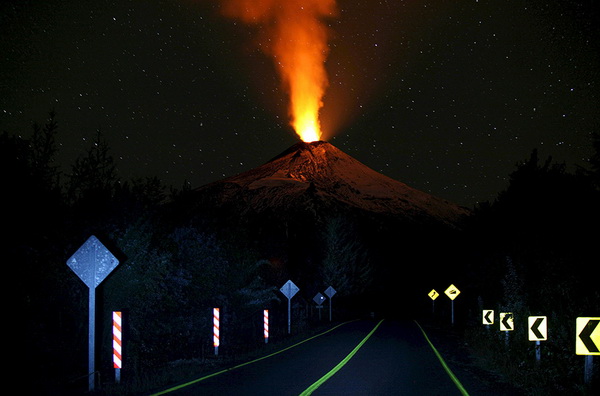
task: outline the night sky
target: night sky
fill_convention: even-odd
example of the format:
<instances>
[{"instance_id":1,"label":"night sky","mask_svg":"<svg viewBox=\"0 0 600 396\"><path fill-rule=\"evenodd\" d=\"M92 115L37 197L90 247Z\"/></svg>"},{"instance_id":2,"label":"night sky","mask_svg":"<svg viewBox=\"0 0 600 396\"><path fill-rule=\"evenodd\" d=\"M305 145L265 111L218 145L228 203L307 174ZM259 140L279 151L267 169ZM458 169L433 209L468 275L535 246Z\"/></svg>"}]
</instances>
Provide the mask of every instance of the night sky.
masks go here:
<instances>
[{"instance_id":1,"label":"night sky","mask_svg":"<svg viewBox=\"0 0 600 396\"><path fill-rule=\"evenodd\" d=\"M329 43L331 51L326 65L331 83L325 97L321 118L328 141L372 168L419 189L470 207L479 201L492 200L504 187L517 162L527 159L532 149L569 165L583 165L592 153L591 132L600 132L599 65L598 5L591 1L459 0L437 1L402 1L338 0L339 16L326 21L334 34ZM59 124L60 161L66 173L77 156L86 152L99 128L109 144L122 178L154 176L179 189L186 180L194 187L257 167L298 141L287 119L287 100L271 60L256 48L254 29L220 15L217 0L129 0L107 1L65 0L4 1L0 7L0 131L30 137L33 122L43 123L51 109L56 111Z\"/></svg>"}]
</instances>

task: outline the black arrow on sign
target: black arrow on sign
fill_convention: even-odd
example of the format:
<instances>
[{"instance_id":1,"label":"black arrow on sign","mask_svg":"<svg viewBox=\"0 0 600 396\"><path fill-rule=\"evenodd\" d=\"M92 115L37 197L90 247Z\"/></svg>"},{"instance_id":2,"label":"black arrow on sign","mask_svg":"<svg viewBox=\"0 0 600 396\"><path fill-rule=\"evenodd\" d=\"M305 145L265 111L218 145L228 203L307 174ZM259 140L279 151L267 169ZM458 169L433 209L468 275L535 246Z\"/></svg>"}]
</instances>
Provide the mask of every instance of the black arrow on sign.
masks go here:
<instances>
[{"instance_id":1,"label":"black arrow on sign","mask_svg":"<svg viewBox=\"0 0 600 396\"><path fill-rule=\"evenodd\" d=\"M508 322L512 317L512 314L506 314L503 319L502 322L505 328L509 329L513 329L512 328Z\"/></svg>"},{"instance_id":2,"label":"black arrow on sign","mask_svg":"<svg viewBox=\"0 0 600 396\"><path fill-rule=\"evenodd\" d=\"M485 320L489 323L491 324L492 323L492 319L490 317L490 313L491 315L492 311L488 311L485 316Z\"/></svg>"},{"instance_id":3,"label":"black arrow on sign","mask_svg":"<svg viewBox=\"0 0 600 396\"><path fill-rule=\"evenodd\" d=\"M591 338L591 335L600 322L600 320L590 320L586 325L579 335L579 337L589 352L600 352L600 351L594 342Z\"/></svg>"},{"instance_id":4,"label":"black arrow on sign","mask_svg":"<svg viewBox=\"0 0 600 396\"><path fill-rule=\"evenodd\" d=\"M539 331L539 327L542 323L544 320L544 318L537 318L533 324L531 328L531 330L534 334L536 338L541 339L545 338L543 334Z\"/></svg>"}]
</instances>

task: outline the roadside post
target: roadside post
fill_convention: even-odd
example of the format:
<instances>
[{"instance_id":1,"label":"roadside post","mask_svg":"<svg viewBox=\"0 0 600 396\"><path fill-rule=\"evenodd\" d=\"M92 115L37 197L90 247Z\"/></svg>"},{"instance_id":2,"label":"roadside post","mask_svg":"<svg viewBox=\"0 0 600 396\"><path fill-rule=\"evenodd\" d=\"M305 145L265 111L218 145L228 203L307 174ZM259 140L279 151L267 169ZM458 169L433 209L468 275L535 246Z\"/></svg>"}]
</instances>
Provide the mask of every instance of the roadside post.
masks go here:
<instances>
[{"instance_id":1,"label":"roadside post","mask_svg":"<svg viewBox=\"0 0 600 396\"><path fill-rule=\"evenodd\" d=\"M122 312L114 311L112 316L113 320L113 367L115 371L115 381L118 385L121 379L122 357Z\"/></svg>"},{"instance_id":2,"label":"roadside post","mask_svg":"<svg viewBox=\"0 0 600 396\"><path fill-rule=\"evenodd\" d=\"M450 298L451 302L451 322L453 326L454 324L454 300L460 293L460 291L452 284L446 289L445 294Z\"/></svg>"},{"instance_id":3,"label":"roadside post","mask_svg":"<svg viewBox=\"0 0 600 396\"><path fill-rule=\"evenodd\" d=\"M280 291L287 297L288 301L288 334L292 333L291 332L291 299L299 290L299 288L290 280L289 280L281 287Z\"/></svg>"},{"instance_id":4,"label":"roadside post","mask_svg":"<svg viewBox=\"0 0 600 396\"><path fill-rule=\"evenodd\" d=\"M263 312L263 331L265 343L268 343L269 335L269 311L266 309L264 309Z\"/></svg>"},{"instance_id":5,"label":"roadside post","mask_svg":"<svg viewBox=\"0 0 600 396\"><path fill-rule=\"evenodd\" d=\"M331 323L332 319L332 297L337 293L335 289L331 286L329 286L325 291L325 293L327 296L329 300L329 320Z\"/></svg>"},{"instance_id":6,"label":"roadside post","mask_svg":"<svg viewBox=\"0 0 600 396\"><path fill-rule=\"evenodd\" d=\"M539 365L541 358L541 346L540 341L544 341L548 339L547 332L547 316L528 316L528 335L529 341L536 341L535 355L536 353L536 361Z\"/></svg>"},{"instance_id":7,"label":"roadside post","mask_svg":"<svg viewBox=\"0 0 600 396\"><path fill-rule=\"evenodd\" d=\"M576 355L585 355L584 368L584 383L587 384L591 383L593 372L593 355L600 355L600 317L578 317L576 320L576 338L575 342L576 350Z\"/></svg>"},{"instance_id":8,"label":"roadside post","mask_svg":"<svg viewBox=\"0 0 600 396\"><path fill-rule=\"evenodd\" d=\"M213 308L213 339L214 353L216 357L218 354L218 349L220 345L220 308Z\"/></svg>"},{"instance_id":9,"label":"roadside post","mask_svg":"<svg viewBox=\"0 0 600 396\"><path fill-rule=\"evenodd\" d=\"M323 305L322 304L325 299L325 297L319 292L314 296L313 301L317 304L316 307L318 311L319 321L321 320L321 311L323 307Z\"/></svg>"},{"instance_id":10,"label":"roadside post","mask_svg":"<svg viewBox=\"0 0 600 396\"><path fill-rule=\"evenodd\" d=\"M494 310L485 310L485 308L482 312L482 324L485 325L488 330L489 332L489 330L494 323Z\"/></svg>"},{"instance_id":11,"label":"roadside post","mask_svg":"<svg viewBox=\"0 0 600 396\"><path fill-rule=\"evenodd\" d=\"M95 387L95 305L96 307L95 292L97 287L119 264L118 259L93 235L66 261L69 268L89 287L88 308L88 330L88 387L89 391L93 391Z\"/></svg>"},{"instance_id":12,"label":"roadside post","mask_svg":"<svg viewBox=\"0 0 600 396\"><path fill-rule=\"evenodd\" d=\"M435 301L439 295L439 293L434 289L432 289L428 294L428 295L432 301L432 315L436 314L435 313Z\"/></svg>"},{"instance_id":13,"label":"roadside post","mask_svg":"<svg viewBox=\"0 0 600 396\"><path fill-rule=\"evenodd\" d=\"M509 337L509 332L514 330L514 322L513 313L501 312L500 315L500 319L499 324L500 330L505 332L505 343L508 347Z\"/></svg>"}]
</instances>

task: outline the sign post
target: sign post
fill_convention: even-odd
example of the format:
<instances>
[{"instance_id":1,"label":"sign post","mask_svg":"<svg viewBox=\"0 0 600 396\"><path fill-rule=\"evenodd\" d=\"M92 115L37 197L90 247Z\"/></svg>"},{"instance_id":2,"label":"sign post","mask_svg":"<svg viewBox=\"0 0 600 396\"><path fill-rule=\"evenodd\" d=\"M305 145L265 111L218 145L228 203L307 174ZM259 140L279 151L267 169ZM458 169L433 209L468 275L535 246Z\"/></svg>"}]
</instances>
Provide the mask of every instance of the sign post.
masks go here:
<instances>
[{"instance_id":1,"label":"sign post","mask_svg":"<svg viewBox=\"0 0 600 396\"><path fill-rule=\"evenodd\" d=\"M88 336L88 369L89 373L88 384L89 391L93 391L95 387L95 294L96 288L116 267L119 263L118 259L93 235L66 261L70 269L89 287L88 316L89 329Z\"/></svg>"},{"instance_id":2,"label":"sign post","mask_svg":"<svg viewBox=\"0 0 600 396\"><path fill-rule=\"evenodd\" d=\"M500 329L501 331L505 331L505 336L506 334L505 341L506 345L508 345L509 335L509 331L515 330L514 329L514 321L513 314L511 313L501 312L500 315Z\"/></svg>"},{"instance_id":3,"label":"sign post","mask_svg":"<svg viewBox=\"0 0 600 396\"><path fill-rule=\"evenodd\" d=\"M323 307L322 304L325 299L325 297L319 292L314 296L313 300L317 305L316 307L319 313L319 322L321 319L321 311Z\"/></svg>"},{"instance_id":4,"label":"sign post","mask_svg":"<svg viewBox=\"0 0 600 396\"><path fill-rule=\"evenodd\" d=\"M329 317L330 323L332 320L332 297L336 294L336 290L333 287L329 286L325 291L325 293L327 296L329 300Z\"/></svg>"},{"instance_id":5,"label":"sign post","mask_svg":"<svg viewBox=\"0 0 600 396\"><path fill-rule=\"evenodd\" d=\"M290 280L289 280L281 287L280 291L287 297L288 301L288 334L292 333L291 332L291 299L299 290L299 288Z\"/></svg>"},{"instance_id":6,"label":"sign post","mask_svg":"<svg viewBox=\"0 0 600 396\"><path fill-rule=\"evenodd\" d=\"M600 355L600 317L578 317L576 320L576 355L585 355L584 370L584 381L587 385L591 382L593 370L593 355Z\"/></svg>"},{"instance_id":7,"label":"sign post","mask_svg":"<svg viewBox=\"0 0 600 396\"><path fill-rule=\"evenodd\" d=\"M122 313L118 311L113 311L113 366L115 370L115 382L119 385L121 377L122 359Z\"/></svg>"},{"instance_id":8,"label":"sign post","mask_svg":"<svg viewBox=\"0 0 600 396\"><path fill-rule=\"evenodd\" d=\"M432 289L428 294L428 295L432 301L432 314L436 313L435 312L435 301L439 295L439 293L434 289Z\"/></svg>"},{"instance_id":9,"label":"sign post","mask_svg":"<svg viewBox=\"0 0 600 396\"><path fill-rule=\"evenodd\" d=\"M460 293L460 291L452 284L446 289L445 293L451 300L451 322L453 326L454 324L454 303L453 305L454 300Z\"/></svg>"},{"instance_id":10,"label":"sign post","mask_svg":"<svg viewBox=\"0 0 600 396\"><path fill-rule=\"evenodd\" d=\"M540 341L544 341L547 340L547 316L528 316L528 335L529 341L536 341L536 362L539 363L541 359L541 348Z\"/></svg>"}]
</instances>

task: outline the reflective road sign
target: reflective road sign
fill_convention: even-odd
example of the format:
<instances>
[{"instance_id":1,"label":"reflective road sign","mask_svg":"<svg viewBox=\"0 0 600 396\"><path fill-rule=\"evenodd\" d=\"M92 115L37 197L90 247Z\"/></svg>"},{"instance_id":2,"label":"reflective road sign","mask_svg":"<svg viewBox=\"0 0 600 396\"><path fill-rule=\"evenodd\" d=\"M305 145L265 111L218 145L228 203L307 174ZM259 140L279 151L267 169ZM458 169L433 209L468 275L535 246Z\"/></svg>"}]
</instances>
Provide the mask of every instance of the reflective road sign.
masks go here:
<instances>
[{"instance_id":1,"label":"reflective road sign","mask_svg":"<svg viewBox=\"0 0 600 396\"><path fill-rule=\"evenodd\" d=\"M435 300L439 295L439 293L434 289L432 289L428 294L429 297L433 300Z\"/></svg>"},{"instance_id":2,"label":"reflective road sign","mask_svg":"<svg viewBox=\"0 0 600 396\"><path fill-rule=\"evenodd\" d=\"M576 320L576 355L600 355L600 317L578 317Z\"/></svg>"},{"instance_id":3,"label":"reflective road sign","mask_svg":"<svg viewBox=\"0 0 600 396\"><path fill-rule=\"evenodd\" d=\"M453 300L457 297L460 292L452 283L446 290L445 293L451 300Z\"/></svg>"},{"instance_id":4,"label":"reflective road sign","mask_svg":"<svg viewBox=\"0 0 600 396\"><path fill-rule=\"evenodd\" d=\"M483 310L483 314L482 323L485 325L490 325L494 323L494 310Z\"/></svg>"},{"instance_id":5,"label":"reflective road sign","mask_svg":"<svg viewBox=\"0 0 600 396\"><path fill-rule=\"evenodd\" d=\"M528 332L530 341L538 341L547 340L547 316L529 316L528 321Z\"/></svg>"},{"instance_id":6,"label":"reflective road sign","mask_svg":"<svg viewBox=\"0 0 600 396\"><path fill-rule=\"evenodd\" d=\"M510 331L514 330L514 322L513 315L512 313L508 313L502 312L504 313L500 313L500 330L503 331Z\"/></svg>"}]
</instances>

